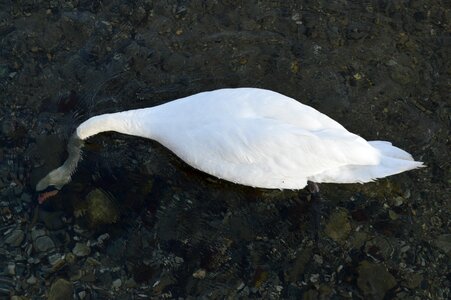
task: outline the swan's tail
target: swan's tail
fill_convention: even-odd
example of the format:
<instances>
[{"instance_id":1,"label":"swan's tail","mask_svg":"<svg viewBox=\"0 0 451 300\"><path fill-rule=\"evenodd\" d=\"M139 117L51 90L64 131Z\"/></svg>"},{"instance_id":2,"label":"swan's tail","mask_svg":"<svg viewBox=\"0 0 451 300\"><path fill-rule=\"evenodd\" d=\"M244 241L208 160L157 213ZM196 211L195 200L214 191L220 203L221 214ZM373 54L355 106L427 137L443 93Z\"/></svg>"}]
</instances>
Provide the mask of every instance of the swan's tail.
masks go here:
<instances>
[{"instance_id":1,"label":"swan's tail","mask_svg":"<svg viewBox=\"0 0 451 300\"><path fill-rule=\"evenodd\" d=\"M381 154L388 157L395 158L403 160L414 161L413 157L407 152L401 149L394 146L389 142L385 141L369 141L369 144L380 151Z\"/></svg>"},{"instance_id":2,"label":"swan's tail","mask_svg":"<svg viewBox=\"0 0 451 300\"><path fill-rule=\"evenodd\" d=\"M381 160L379 164L375 166L366 166L365 168L367 173L368 181L393 175L418 168L425 167L424 162L415 161L411 154L401 149L394 146L389 142L383 141L369 141L369 144L375 148L378 149L381 154Z\"/></svg>"},{"instance_id":3,"label":"swan's tail","mask_svg":"<svg viewBox=\"0 0 451 300\"><path fill-rule=\"evenodd\" d=\"M411 155L405 151L394 146L390 142L382 141L370 141L369 144L381 152L380 163L376 165L349 165L329 170L311 177L309 180L316 182L343 183L353 183L357 182L362 183L373 181L377 179L401 173L410 170L418 168L425 167L424 162L415 161Z\"/></svg>"}]
</instances>

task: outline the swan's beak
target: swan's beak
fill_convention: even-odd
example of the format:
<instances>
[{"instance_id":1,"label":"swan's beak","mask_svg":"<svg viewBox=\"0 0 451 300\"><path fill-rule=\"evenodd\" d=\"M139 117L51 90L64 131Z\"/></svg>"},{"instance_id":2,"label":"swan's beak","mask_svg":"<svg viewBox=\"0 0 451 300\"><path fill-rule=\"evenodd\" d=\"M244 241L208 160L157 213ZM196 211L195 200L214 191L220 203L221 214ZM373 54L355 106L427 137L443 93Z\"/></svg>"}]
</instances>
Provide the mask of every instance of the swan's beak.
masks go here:
<instances>
[{"instance_id":1,"label":"swan's beak","mask_svg":"<svg viewBox=\"0 0 451 300\"><path fill-rule=\"evenodd\" d=\"M52 186L49 186L45 189L43 190L38 192L38 200L39 204L41 204L43 203L49 198L56 195L59 191L56 187L51 185Z\"/></svg>"}]
</instances>

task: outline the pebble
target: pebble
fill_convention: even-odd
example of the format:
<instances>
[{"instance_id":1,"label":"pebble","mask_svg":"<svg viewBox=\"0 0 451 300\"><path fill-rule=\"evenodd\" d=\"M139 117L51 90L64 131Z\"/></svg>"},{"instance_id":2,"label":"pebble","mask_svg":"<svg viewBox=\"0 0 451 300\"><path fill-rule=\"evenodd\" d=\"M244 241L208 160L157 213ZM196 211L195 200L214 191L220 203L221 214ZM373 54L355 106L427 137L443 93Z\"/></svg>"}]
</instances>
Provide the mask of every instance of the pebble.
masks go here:
<instances>
[{"instance_id":1,"label":"pebble","mask_svg":"<svg viewBox=\"0 0 451 300\"><path fill-rule=\"evenodd\" d=\"M391 220L397 220L399 217L397 213L390 209L388 211L389 216Z\"/></svg>"},{"instance_id":2,"label":"pebble","mask_svg":"<svg viewBox=\"0 0 451 300\"><path fill-rule=\"evenodd\" d=\"M51 256L49 256L48 260L52 267L50 271L55 272L59 270L65 266L66 264L66 262L62 255L58 253Z\"/></svg>"},{"instance_id":3,"label":"pebble","mask_svg":"<svg viewBox=\"0 0 451 300\"><path fill-rule=\"evenodd\" d=\"M69 299L73 299L73 288L72 283L64 279L60 278L53 282L53 283L50 288L50 291L48 295L48 300L56 300Z\"/></svg>"},{"instance_id":4,"label":"pebble","mask_svg":"<svg viewBox=\"0 0 451 300\"><path fill-rule=\"evenodd\" d=\"M423 275L418 273L413 273L406 276L406 286L411 289L415 289L418 288L423 280Z\"/></svg>"},{"instance_id":5,"label":"pebble","mask_svg":"<svg viewBox=\"0 0 451 300\"><path fill-rule=\"evenodd\" d=\"M31 257L27 259L27 263L30 264L37 264L41 261L37 258L35 258Z\"/></svg>"},{"instance_id":6,"label":"pebble","mask_svg":"<svg viewBox=\"0 0 451 300\"><path fill-rule=\"evenodd\" d=\"M37 278L33 275L31 275L26 281L28 284L33 285L37 283Z\"/></svg>"},{"instance_id":7,"label":"pebble","mask_svg":"<svg viewBox=\"0 0 451 300\"><path fill-rule=\"evenodd\" d=\"M287 280L291 282L295 282L298 281L299 277L303 275L306 266L310 261L311 256L312 252L312 248L306 248L303 250L298 252L298 253L294 262L291 267L289 272L287 275Z\"/></svg>"},{"instance_id":8,"label":"pebble","mask_svg":"<svg viewBox=\"0 0 451 300\"><path fill-rule=\"evenodd\" d=\"M80 291L78 294L78 295L81 300L85 299L86 295L86 291Z\"/></svg>"},{"instance_id":9,"label":"pebble","mask_svg":"<svg viewBox=\"0 0 451 300\"><path fill-rule=\"evenodd\" d=\"M91 251L90 247L83 243L81 243L77 242L74 248L73 247L72 253L79 257L81 257L89 255Z\"/></svg>"},{"instance_id":10,"label":"pebble","mask_svg":"<svg viewBox=\"0 0 451 300\"><path fill-rule=\"evenodd\" d=\"M25 235L23 231L23 230L18 229L16 230L15 230L6 238L5 243L11 246L16 247L20 246L24 239Z\"/></svg>"},{"instance_id":11,"label":"pebble","mask_svg":"<svg viewBox=\"0 0 451 300\"><path fill-rule=\"evenodd\" d=\"M38 237L43 236L46 234L45 230L41 229L39 229L33 228L31 232L31 237L34 242Z\"/></svg>"},{"instance_id":12,"label":"pebble","mask_svg":"<svg viewBox=\"0 0 451 300\"><path fill-rule=\"evenodd\" d=\"M113 281L112 284L112 288L115 289L119 289L122 285L122 281L121 279L117 279Z\"/></svg>"},{"instance_id":13,"label":"pebble","mask_svg":"<svg viewBox=\"0 0 451 300\"><path fill-rule=\"evenodd\" d=\"M64 259L67 263L71 265L75 263L76 259L76 256L72 253L67 253L64 258Z\"/></svg>"},{"instance_id":14,"label":"pebble","mask_svg":"<svg viewBox=\"0 0 451 300\"><path fill-rule=\"evenodd\" d=\"M55 247L55 245L52 239L48 236L39 236L34 242L34 247L36 251L41 252L45 252Z\"/></svg>"},{"instance_id":15,"label":"pebble","mask_svg":"<svg viewBox=\"0 0 451 300\"><path fill-rule=\"evenodd\" d=\"M60 253L56 253L48 256L48 260L51 265L55 265L56 264L63 258L61 254Z\"/></svg>"},{"instance_id":16,"label":"pebble","mask_svg":"<svg viewBox=\"0 0 451 300\"><path fill-rule=\"evenodd\" d=\"M364 250L368 255L382 255L383 258L387 260L391 258L394 252L394 250L393 246L388 239L385 238L380 236L377 236L365 243Z\"/></svg>"},{"instance_id":17,"label":"pebble","mask_svg":"<svg viewBox=\"0 0 451 300\"><path fill-rule=\"evenodd\" d=\"M92 227L96 227L100 225L109 224L115 223L119 218L119 211L114 202L108 194L99 189L95 189L88 194L86 198L88 207L87 212L88 221Z\"/></svg>"},{"instance_id":18,"label":"pebble","mask_svg":"<svg viewBox=\"0 0 451 300\"><path fill-rule=\"evenodd\" d=\"M62 220L63 213L58 211L54 212L50 212L43 210L41 210L39 214L39 220L43 222L48 230L56 230L64 228L64 223Z\"/></svg>"},{"instance_id":19,"label":"pebble","mask_svg":"<svg viewBox=\"0 0 451 300\"><path fill-rule=\"evenodd\" d=\"M11 275L15 275L16 273L16 265L13 263L9 263L7 267L8 274Z\"/></svg>"},{"instance_id":20,"label":"pebble","mask_svg":"<svg viewBox=\"0 0 451 300\"><path fill-rule=\"evenodd\" d=\"M351 230L351 225L349 221L348 213L343 208L332 213L326 226L324 231L330 238L337 242L340 241L344 241L348 236Z\"/></svg>"},{"instance_id":21,"label":"pebble","mask_svg":"<svg viewBox=\"0 0 451 300\"><path fill-rule=\"evenodd\" d=\"M97 238L96 244L100 246L103 246L105 241L107 241L110 237L111 236L107 233L105 233L101 235Z\"/></svg>"},{"instance_id":22,"label":"pebble","mask_svg":"<svg viewBox=\"0 0 451 300\"><path fill-rule=\"evenodd\" d=\"M398 207L402 205L403 205L404 201L404 198L399 196L395 198L394 203L395 206Z\"/></svg>"},{"instance_id":23,"label":"pebble","mask_svg":"<svg viewBox=\"0 0 451 300\"><path fill-rule=\"evenodd\" d=\"M12 137L14 136L15 128L14 123L10 120L4 120L1 124L0 129L1 127L1 132L4 136L8 137Z\"/></svg>"},{"instance_id":24,"label":"pebble","mask_svg":"<svg viewBox=\"0 0 451 300\"><path fill-rule=\"evenodd\" d=\"M31 203L32 201L32 196L30 194L26 193L22 193L20 200L23 202L27 203Z\"/></svg>"},{"instance_id":25,"label":"pebble","mask_svg":"<svg viewBox=\"0 0 451 300\"><path fill-rule=\"evenodd\" d=\"M202 269L199 269L193 273L192 276L197 279L201 279L205 278L206 274L206 270Z\"/></svg>"},{"instance_id":26,"label":"pebble","mask_svg":"<svg viewBox=\"0 0 451 300\"><path fill-rule=\"evenodd\" d=\"M438 236L434 242L437 247L439 248L449 256L451 256L451 234L443 234L439 236Z\"/></svg>"},{"instance_id":27,"label":"pebble","mask_svg":"<svg viewBox=\"0 0 451 300\"><path fill-rule=\"evenodd\" d=\"M313 283L319 282L317 281L320 279L320 275L318 274L313 274L310 276L310 281Z\"/></svg>"},{"instance_id":28,"label":"pebble","mask_svg":"<svg viewBox=\"0 0 451 300\"><path fill-rule=\"evenodd\" d=\"M126 280L124 284L126 288L136 288L138 286L136 282L133 278L130 278Z\"/></svg>"},{"instance_id":29,"label":"pebble","mask_svg":"<svg viewBox=\"0 0 451 300\"><path fill-rule=\"evenodd\" d=\"M395 65L390 66L390 71L389 75L393 80L394 81L401 85L406 85L413 82L416 82L417 80L415 72L410 68L399 64L395 64Z\"/></svg>"},{"instance_id":30,"label":"pebble","mask_svg":"<svg viewBox=\"0 0 451 300\"><path fill-rule=\"evenodd\" d=\"M365 298L378 299L384 299L386 292L394 287L397 283L395 279L392 274L388 272L386 268L382 265L376 264L371 263L367 261L362 261L357 269L358 274L357 284L364 294Z\"/></svg>"},{"instance_id":31,"label":"pebble","mask_svg":"<svg viewBox=\"0 0 451 300\"><path fill-rule=\"evenodd\" d=\"M323 263L323 259L320 255L314 254L313 256L313 260L316 261L314 262L320 265Z\"/></svg>"}]
</instances>

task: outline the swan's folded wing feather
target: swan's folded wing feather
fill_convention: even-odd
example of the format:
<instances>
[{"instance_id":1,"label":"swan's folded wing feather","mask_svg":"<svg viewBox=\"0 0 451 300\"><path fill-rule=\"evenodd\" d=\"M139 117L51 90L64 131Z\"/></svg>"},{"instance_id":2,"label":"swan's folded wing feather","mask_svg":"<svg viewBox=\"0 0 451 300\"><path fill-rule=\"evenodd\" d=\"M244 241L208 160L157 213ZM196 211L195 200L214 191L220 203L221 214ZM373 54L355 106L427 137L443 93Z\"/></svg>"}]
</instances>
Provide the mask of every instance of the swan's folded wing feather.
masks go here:
<instances>
[{"instance_id":1,"label":"swan's folded wing feather","mask_svg":"<svg viewBox=\"0 0 451 300\"><path fill-rule=\"evenodd\" d=\"M268 183L284 180L304 180L308 177L328 170L349 164L372 164L376 163L369 153L374 149L363 139L342 129L333 129L319 130L314 132L305 130L297 126L266 118L241 119L217 121L199 126L192 126L183 130L183 134L179 134L176 149L171 149L179 156L194 167L218 177L245 184L263 186L254 182Z\"/></svg>"}]
</instances>

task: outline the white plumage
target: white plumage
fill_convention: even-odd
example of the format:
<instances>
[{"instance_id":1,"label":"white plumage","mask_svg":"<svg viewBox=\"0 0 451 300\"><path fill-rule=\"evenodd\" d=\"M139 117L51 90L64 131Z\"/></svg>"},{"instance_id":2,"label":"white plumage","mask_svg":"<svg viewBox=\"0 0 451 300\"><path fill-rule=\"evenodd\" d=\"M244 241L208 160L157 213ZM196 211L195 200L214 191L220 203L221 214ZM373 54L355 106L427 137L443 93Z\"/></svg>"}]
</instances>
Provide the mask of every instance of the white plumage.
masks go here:
<instances>
[{"instance_id":1,"label":"white plumage","mask_svg":"<svg viewBox=\"0 0 451 300\"><path fill-rule=\"evenodd\" d=\"M369 142L345 129L342 125L311 107L304 105L293 99L272 91L254 88L237 88L216 90L197 94L154 107L96 116L82 123L76 130L76 135L83 140L102 131L113 131L152 139L157 141L172 151L184 161L195 168L222 179L241 184L255 187L285 189L300 189L306 186L307 181L338 183L366 182L423 166L421 162L414 161L410 154L383 141L373 141Z\"/></svg>"}]
</instances>

